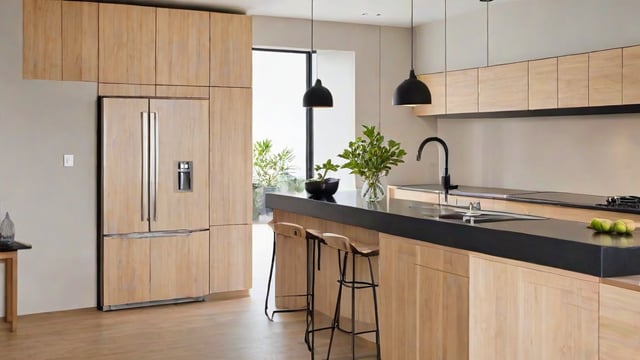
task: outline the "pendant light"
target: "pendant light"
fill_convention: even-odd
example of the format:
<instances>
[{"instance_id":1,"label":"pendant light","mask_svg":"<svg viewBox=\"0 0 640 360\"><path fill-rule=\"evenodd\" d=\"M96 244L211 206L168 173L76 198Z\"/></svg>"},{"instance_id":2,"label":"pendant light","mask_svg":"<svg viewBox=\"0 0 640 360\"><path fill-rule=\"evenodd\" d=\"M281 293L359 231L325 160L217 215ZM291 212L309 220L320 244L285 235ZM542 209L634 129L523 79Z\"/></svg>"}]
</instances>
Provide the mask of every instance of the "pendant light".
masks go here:
<instances>
[{"instance_id":1,"label":"pendant light","mask_svg":"<svg viewBox=\"0 0 640 360\"><path fill-rule=\"evenodd\" d=\"M305 93L303 97L303 106L308 108L309 107L313 108L320 107L333 107L333 100L331 92L327 88L323 86L321 80L317 77L314 85L308 89ZM313 43L314 33L314 23L313 16L314 0L311 0L311 55L314 51Z\"/></svg>"},{"instance_id":2,"label":"pendant light","mask_svg":"<svg viewBox=\"0 0 640 360\"><path fill-rule=\"evenodd\" d=\"M429 89L425 83L417 79L414 69L414 58L413 54L414 50L414 33L413 14L414 10L413 5L413 0L411 0L411 68L409 78L403 81L396 89L393 96L393 105L398 105L413 106L427 104L431 104L431 94Z\"/></svg>"}]
</instances>

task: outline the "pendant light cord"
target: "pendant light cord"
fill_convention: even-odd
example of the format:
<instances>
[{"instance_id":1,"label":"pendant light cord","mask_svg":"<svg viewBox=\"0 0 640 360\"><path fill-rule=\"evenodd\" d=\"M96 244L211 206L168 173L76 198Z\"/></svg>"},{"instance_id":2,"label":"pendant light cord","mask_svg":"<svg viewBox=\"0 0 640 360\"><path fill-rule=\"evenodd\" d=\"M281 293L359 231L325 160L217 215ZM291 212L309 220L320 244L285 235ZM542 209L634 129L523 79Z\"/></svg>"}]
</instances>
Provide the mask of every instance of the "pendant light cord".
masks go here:
<instances>
[{"instance_id":1,"label":"pendant light cord","mask_svg":"<svg viewBox=\"0 0 640 360\"><path fill-rule=\"evenodd\" d=\"M311 52L313 55L314 45L314 23L313 25L314 19L314 0L311 0Z\"/></svg>"},{"instance_id":2,"label":"pendant light cord","mask_svg":"<svg viewBox=\"0 0 640 360\"><path fill-rule=\"evenodd\" d=\"M444 50L445 52L444 57L444 61L445 81L445 85L446 87L446 82L447 62L447 0L444 0L444 7L445 5L444 12Z\"/></svg>"},{"instance_id":3,"label":"pendant light cord","mask_svg":"<svg viewBox=\"0 0 640 360\"><path fill-rule=\"evenodd\" d=\"M411 0L411 70L414 70L414 21L414 5L413 0Z\"/></svg>"},{"instance_id":4,"label":"pendant light cord","mask_svg":"<svg viewBox=\"0 0 640 360\"><path fill-rule=\"evenodd\" d=\"M487 49L486 54L487 52L487 58L486 63L487 61L487 68L489 65L489 2L491 1L487 1L486 4L486 23L487 43Z\"/></svg>"}]
</instances>

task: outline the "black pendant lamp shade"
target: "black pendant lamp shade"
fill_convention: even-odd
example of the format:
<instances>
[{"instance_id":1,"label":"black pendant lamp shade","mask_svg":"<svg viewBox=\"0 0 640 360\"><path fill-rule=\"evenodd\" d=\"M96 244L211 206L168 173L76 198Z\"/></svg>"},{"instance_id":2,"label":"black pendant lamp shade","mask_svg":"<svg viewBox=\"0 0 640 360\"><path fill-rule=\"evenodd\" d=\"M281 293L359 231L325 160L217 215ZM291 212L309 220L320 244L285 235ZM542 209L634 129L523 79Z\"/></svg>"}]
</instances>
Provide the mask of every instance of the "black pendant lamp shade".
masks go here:
<instances>
[{"instance_id":1,"label":"black pendant lamp shade","mask_svg":"<svg viewBox=\"0 0 640 360\"><path fill-rule=\"evenodd\" d=\"M413 28L413 0L411 2L411 68L409 78L403 81L396 89L393 96L393 105L400 105L411 106L427 104L431 104L432 100L430 91L425 83L417 79L414 71L413 60L414 43Z\"/></svg>"},{"instance_id":2,"label":"black pendant lamp shade","mask_svg":"<svg viewBox=\"0 0 640 360\"><path fill-rule=\"evenodd\" d=\"M317 77L314 85L308 89L305 93L303 97L303 106L309 108L333 107L333 98L331 92L327 88L323 86L321 80ZM315 53L314 52L313 42L314 38L313 33L314 27L313 16L314 2L315 1L311 0L311 54Z\"/></svg>"},{"instance_id":3,"label":"black pendant lamp shade","mask_svg":"<svg viewBox=\"0 0 640 360\"><path fill-rule=\"evenodd\" d=\"M305 92L303 99L303 107L333 107L333 98L331 92L327 88L323 86L320 79L316 79L315 84Z\"/></svg>"},{"instance_id":4,"label":"black pendant lamp shade","mask_svg":"<svg viewBox=\"0 0 640 360\"><path fill-rule=\"evenodd\" d=\"M403 81L396 89L393 96L393 105L404 105L408 106L420 104L431 104L432 100L430 91L423 81L418 80L413 69L410 72L409 78Z\"/></svg>"}]
</instances>

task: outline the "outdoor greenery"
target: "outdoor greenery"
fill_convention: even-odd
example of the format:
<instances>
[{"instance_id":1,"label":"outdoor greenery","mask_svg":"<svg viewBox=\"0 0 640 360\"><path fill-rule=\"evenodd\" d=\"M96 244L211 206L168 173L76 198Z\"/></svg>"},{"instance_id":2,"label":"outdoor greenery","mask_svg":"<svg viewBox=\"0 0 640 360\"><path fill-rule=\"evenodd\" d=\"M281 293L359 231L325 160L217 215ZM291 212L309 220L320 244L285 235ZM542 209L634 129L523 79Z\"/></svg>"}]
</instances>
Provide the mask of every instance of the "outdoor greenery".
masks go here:
<instances>
[{"instance_id":1,"label":"outdoor greenery","mask_svg":"<svg viewBox=\"0 0 640 360\"><path fill-rule=\"evenodd\" d=\"M264 139L254 143L253 150L253 163L256 183L264 187L273 187L277 186L281 176L285 175L289 171L294 169L292 163L295 157L291 149L286 147L279 152L273 154L273 145L271 139Z\"/></svg>"}]
</instances>

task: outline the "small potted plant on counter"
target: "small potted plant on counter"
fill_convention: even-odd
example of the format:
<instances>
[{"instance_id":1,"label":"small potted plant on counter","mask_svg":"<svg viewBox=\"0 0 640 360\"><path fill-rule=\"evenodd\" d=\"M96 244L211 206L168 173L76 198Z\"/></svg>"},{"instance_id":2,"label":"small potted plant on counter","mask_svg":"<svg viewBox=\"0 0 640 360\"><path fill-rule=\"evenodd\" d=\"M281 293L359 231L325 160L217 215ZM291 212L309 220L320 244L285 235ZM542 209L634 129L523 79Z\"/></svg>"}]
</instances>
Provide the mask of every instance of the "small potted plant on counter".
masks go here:
<instances>
[{"instance_id":1,"label":"small potted plant on counter","mask_svg":"<svg viewBox=\"0 0 640 360\"><path fill-rule=\"evenodd\" d=\"M326 175L331 171L339 171L339 165L332 163L332 159L329 159L322 164L315 165L314 169L317 175L315 179L308 179L305 183L305 189L311 196L331 196L337 191L339 184L339 178L327 178Z\"/></svg>"},{"instance_id":2,"label":"small potted plant on counter","mask_svg":"<svg viewBox=\"0 0 640 360\"><path fill-rule=\"evenodd\" d=\"M381 177L388 175L392 167L404 162L402 158L406 155L406 151L402 148L399 143L393 140L388 140L386 144L384 142L385 138L381 134L374 126L363 125L364 128L363 133L364 137L358 136L354 141L350 141L348 146L339 157L348 161L340 167L352 170L351 173L361 177L363 181L363 186L361 190L361 197L367 201L373 202L378 201L383 198L385 194L385 190L381 183Z\"/></svg>"}]
</instances>

